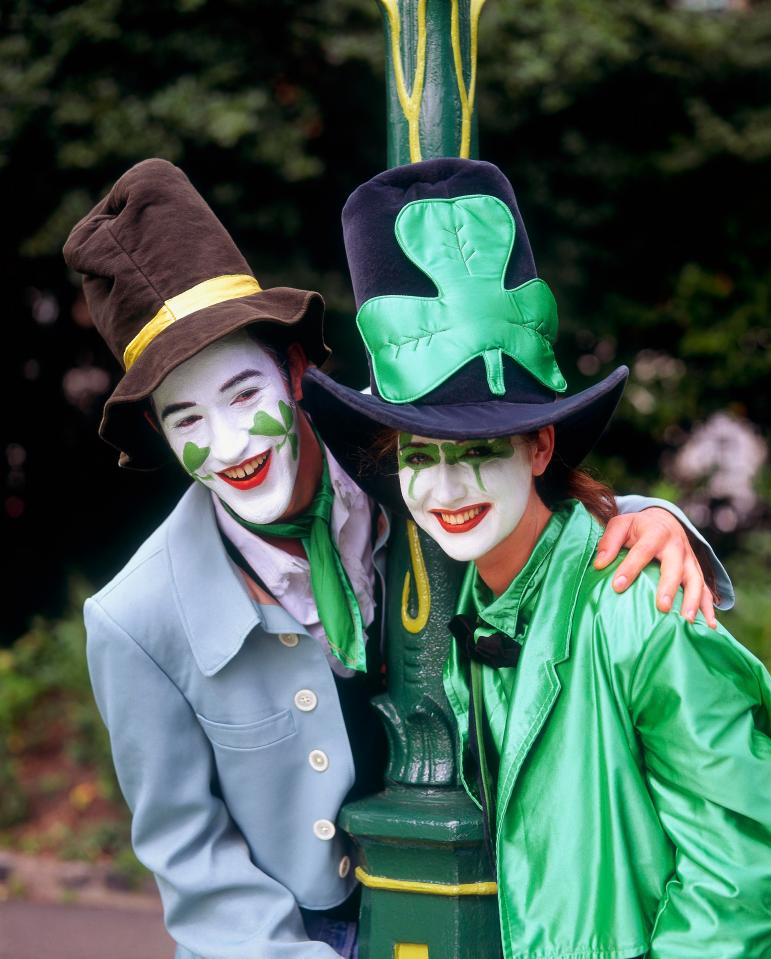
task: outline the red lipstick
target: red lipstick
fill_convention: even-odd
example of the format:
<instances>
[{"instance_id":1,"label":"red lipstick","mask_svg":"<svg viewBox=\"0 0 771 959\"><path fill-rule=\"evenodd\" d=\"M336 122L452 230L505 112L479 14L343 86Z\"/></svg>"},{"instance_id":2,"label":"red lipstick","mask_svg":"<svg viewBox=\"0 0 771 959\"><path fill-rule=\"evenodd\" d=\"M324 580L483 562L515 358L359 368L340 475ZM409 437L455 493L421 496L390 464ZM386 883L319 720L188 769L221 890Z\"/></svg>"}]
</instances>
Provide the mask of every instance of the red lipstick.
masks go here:
<instances>
[{"instance_id":1,"label":"red lipstick","mask_svg":"<svg viewBox=\"0 0 771 959\"><path fill-rule=\"evenodd\" d=\"M476 527L487 515L491 507L490 503L472 504L460 510L430 510L444 530L451 533L464 533ZM443 517L460 517L469 513L475 514L463 522L447 522Z\"/></svg>"},{"instance_id":2,"label":"red lipstick","mask_svg":"<svg viewBox=\"0 0 771 959\"><path fill-rule=\"evenodd\" d=\"M233 488L244 491L253 489L262 484L266 479L272 459L272 448L266 452L250 458L237 466L229 468L229 472L241 469L254 468L256 461L260 461L261 457L266 457L251 474L242 478L235 478L227 475L227 471L220 471L216 475Z\"/></svg>"}]
</instances>

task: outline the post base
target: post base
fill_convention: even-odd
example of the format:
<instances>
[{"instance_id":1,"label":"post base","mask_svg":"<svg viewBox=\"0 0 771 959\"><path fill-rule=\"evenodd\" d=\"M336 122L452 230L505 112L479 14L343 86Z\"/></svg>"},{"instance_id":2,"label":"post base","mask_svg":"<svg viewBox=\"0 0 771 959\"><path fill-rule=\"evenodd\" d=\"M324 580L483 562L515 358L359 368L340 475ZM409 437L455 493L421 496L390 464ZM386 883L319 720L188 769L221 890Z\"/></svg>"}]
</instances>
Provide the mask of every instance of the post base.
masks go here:
<instances>
[{"instance_id":1,"label":"post base","mask_svg":"<svg viewBox=\"0 0 771 959\"><path fill-rule=\"evenodd\" d=\"M353 837L361 854L357 874L363 886L359 936L359 959L490 959L499 959L501 952L495 877L484 848L482 815L463 790L393 786L381 794L344 806L339 822Z\"/></svg>"}]
</instances>

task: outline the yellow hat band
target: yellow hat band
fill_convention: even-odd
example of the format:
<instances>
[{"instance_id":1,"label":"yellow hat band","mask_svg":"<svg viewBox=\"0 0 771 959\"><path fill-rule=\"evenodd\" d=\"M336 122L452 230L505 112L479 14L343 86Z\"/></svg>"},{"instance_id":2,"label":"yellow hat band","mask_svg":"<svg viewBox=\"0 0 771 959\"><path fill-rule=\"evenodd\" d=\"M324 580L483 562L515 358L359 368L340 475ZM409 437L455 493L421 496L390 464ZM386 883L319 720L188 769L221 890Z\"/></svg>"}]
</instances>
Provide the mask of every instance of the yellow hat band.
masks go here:
<instances>
[{"instance_id":1,"label":"yellow hat band","mask_svg":"<svg viewBox=\"0 0 771 959\"><path fill-rule=\"evenodd\" d=\"M167 300L156 314L129 343L124 352L124 365L127 372L155 337L174 322L202 309L233 299L251 295L262 291L256 279L250 275L224 275L211 278Z\"/></svg>"}]
</instances>

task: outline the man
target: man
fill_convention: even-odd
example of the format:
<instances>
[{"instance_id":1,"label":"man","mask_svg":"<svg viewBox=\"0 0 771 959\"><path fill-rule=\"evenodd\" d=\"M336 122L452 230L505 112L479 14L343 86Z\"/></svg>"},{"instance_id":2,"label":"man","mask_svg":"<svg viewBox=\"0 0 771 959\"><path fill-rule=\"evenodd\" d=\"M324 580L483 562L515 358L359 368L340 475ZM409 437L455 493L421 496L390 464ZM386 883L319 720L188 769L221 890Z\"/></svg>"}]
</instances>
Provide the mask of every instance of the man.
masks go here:
<instances>
[{"instance_id":1,"label":"man","mask_svg":"<svg viewBox=\"0 0 771 959\"><path fill-rule=\"evenodd\" d=\"M365 705L377 682L378 641L366 644L366 630L376 619L375 557L385 543L368 500L327 453L298 404L305 367L323 362L322 301L316 293L285 288L262 290L230 237L181 171L163 160L148 160L131 169L72 233L64 250L68 264L85 275L84 290L95 323L126 371L107 403L100 434L120 450L123 465L149 469L174 455L195 481L176 508L114 579L86 604L89 664L97 703L108 727L120 785L133 813L132 837L137 856L155 873L178 959L329 958L355 949L355 886L348 842L334 822L345 798L379 787L379 734ZM606 563L624 542L634 546L623 569L630 579L655 553L672 560L661 576L673 595L684 571L693 604L705 603L703 581L679 525L656 510L622 520L605 535Z\"/></svg>"}]
</instances>

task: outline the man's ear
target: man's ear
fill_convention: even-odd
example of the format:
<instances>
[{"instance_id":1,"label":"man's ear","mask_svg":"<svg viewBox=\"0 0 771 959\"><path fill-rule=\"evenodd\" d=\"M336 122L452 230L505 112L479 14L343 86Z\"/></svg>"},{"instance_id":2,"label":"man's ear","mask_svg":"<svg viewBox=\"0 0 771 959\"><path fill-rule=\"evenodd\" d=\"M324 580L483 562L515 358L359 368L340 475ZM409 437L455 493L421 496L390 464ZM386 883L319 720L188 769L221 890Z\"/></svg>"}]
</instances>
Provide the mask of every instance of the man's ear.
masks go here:
<instances>
[{"instance_id":1,"label":"man's ear","mask_svg":"<svg viewBox=\"0 0 771 959\"><path fill-rule=\"evenodd\" d=\"M289 345L286 350L287 363L289 376L290 391L294 400L298 401L302 399L302 377L307 368L311 365L308 360L306 354L302 345L296 342Z\"/></svg>"},{"instance_id":2,"label":"man's ear","mask_svg":"<svg viewBox=\"0 0 771 959\"><path fill-rule=\"evenodd\" d=\"M551 461L554 452L555 440L555 431L553 425L549 425L538 430L536 437L532 446L532 476L542 476Z\"/></svg>"}]
</instances>

